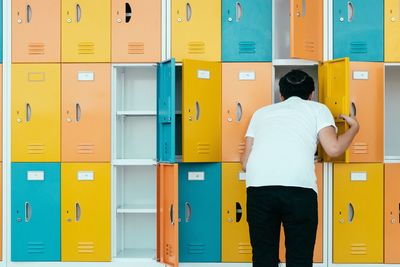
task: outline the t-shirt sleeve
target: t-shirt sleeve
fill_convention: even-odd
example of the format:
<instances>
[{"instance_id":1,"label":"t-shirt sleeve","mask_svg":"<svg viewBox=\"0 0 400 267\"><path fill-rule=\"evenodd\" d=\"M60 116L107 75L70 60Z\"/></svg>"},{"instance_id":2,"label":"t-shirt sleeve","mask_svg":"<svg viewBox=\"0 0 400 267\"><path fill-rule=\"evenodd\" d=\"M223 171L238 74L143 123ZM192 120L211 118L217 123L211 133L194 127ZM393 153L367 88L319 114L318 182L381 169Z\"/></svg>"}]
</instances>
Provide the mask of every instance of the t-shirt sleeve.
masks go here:
<instances>
[{"instance_id":1,"label":"t-shirt sleeve","mask_svg":"<svg viewBox=\"0 0 400 267\"><path fill-rule=\"evenodd\" d=\"M255 115L254 113L251 119L245 136L248 137L253 137L254 139L255 135Z\"/></svg>"},{"instance_id":2,"label":"t-shirt sleeve","mask_svg":"<svg viewBox=\"0 0 400 267\"><path fill-rule=\"evenodd\" d=\"M336 134L338 131L338 130L335 124L333 116L329 109L325 105L321 105L317 115L317 133L319 133L321 129L325 128L326 127L331 126L335 128Z\"/></svg>"}]
</instances>

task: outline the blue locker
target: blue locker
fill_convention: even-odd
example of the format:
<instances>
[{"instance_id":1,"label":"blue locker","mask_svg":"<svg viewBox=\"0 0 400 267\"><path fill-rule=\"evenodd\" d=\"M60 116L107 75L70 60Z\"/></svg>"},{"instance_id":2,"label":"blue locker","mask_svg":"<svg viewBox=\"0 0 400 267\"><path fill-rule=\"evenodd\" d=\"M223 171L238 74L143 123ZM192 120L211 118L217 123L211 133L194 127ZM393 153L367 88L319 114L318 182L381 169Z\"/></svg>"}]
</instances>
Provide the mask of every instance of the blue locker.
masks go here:
<instances>
[{"instance_id":1,"label":"blue locker","mask_svg":"<svg viewBox=\"0 0 400 267\"><path fill-rule=\"evenodd\" d=\"M168 162L172 163L175 162L175 58L158 64L157 75L157 116L157 160L160 162Z\"/></svg>"},{"instance_id":2,"label":"blue locker","mask_svg":"<svg viewBox=\"0 0 400 267\"><path fill-rule=\"evenodd\" d=\"M60 163L12 163L11 170L12 217L11 246L11 261L60 261L61 255L60 198Z\"/></svg>"},{"instance_id":3,"label":"blue locker","mask_svg":"<svg viewBox=\"0 0 400 267\"><path fill-rule=\"evenodd\" d=\"M384 7L383 0L336 0L332 2L334 7L333 16L333 46L334 58L350 57L350 61L373 61L382 62L384 58Z\"/></svg>"},{"instance_id":4,"label":"blue locker","mask_svg":"<svg viewBox=\"0 0 400 267\"><path fill-rule=\"evenodd\" d=\"M221 262L221 163L205 163L203 164L179 164L179 223L179 254L180 262Z\"/></svg>"},{"instance_id":5,"label":"blue locker","mask_svg":"<svg viewBox=\"0 0 400 267\"><path fill-rule=\"evenodd\" d=\"M272 61L272 0L222 0L222 62L261 61Z\"/></svg>"}]
</instances>

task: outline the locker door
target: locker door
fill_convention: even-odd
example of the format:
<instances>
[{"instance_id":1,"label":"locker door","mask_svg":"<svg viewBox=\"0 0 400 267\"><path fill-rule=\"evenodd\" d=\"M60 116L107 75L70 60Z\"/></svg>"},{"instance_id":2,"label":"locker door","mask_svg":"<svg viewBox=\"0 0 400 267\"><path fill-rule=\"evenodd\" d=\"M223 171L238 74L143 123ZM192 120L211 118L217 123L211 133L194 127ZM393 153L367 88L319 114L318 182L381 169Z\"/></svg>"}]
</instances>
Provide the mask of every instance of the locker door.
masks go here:
<instances>
[{"instance_id":1,"label":"locker door","mask_svg":"<svg viewBox=\"0 0 400 267\"><path fill-rule=\"evenodd\" d=\"M12 201L11 206L12 211L11 220L12 224L11 229L11 261L59 261L61 252L60 243L60 163L11 163L11 197Z\"/></svg>"},{"instance_id":2,"label":"locker door","mask_svg":"<svg viewBox=\"0 0 400 267\"><path fill-rule=\"evenodd\" d=\"M62 162L110 162L111 132L110 128L111 100L110 64L62 64Z\"/></svg>"},{"instance_id":3,"label":"locker door","mask_svg":"<svg viewBox=\"0 0 400 267\"><path fill-rule=\"evenodd\" d=\"M110 20L111 14L111 2L107 0L98 0L94 2L90 0L62 0L62 42L62 62L110 62L111 30Z\"/></svg>"},{"instance_id":4,"label":"locker door","mask_svg":"<svg viewBox=\"0 0 400 267\"><path fill-rule=\"evenodd\" d=\"M161 58L161 1L135 0L112 0L112 62L159 62Z\"/></svg>"},{"instance_id":5,"label":"locker door","mask_svg":"<svg viewBox=\"0 0 400 267\"><path fill-rule=\"evenodd\" d=\"M12 141L11 145L13 162L55 162L60 161L60 64L12 64L12 89L11 95L12 113L11 117L12 121Z\"/></svg>"},{"instance_id":6,"label":"locker door","mask_svg":"<svg viewBox=\"0 0 400 267\"><path fill-rule=\"evenodd\" d=\"M349 91L349 76L350 70L348 57L342 59L333 60L320 63L318 70L319 94L319 102L324 103L329 108L333 115L338 130L338 134L342 134L347 130L348 126L345 121L339 118L340 114L350 114ZM336 161L342 161L349 162L349 149L341 157L333 159ZM325 162L334 160L324 153L323 157Z\"/></svg>"},{"instance_id":7,"label":"locker door","mask_svg":"<svg viewBox=\"0 0 400 267\"><path fill-rule=\"evenodd\" d=\"M110 194L110 164L106 163L62 163L61 191L62 219L62 261L111 261L111 235L110 214L111 210L110 203L111 199Z\"/></svg>"},{"instance_id":8,"label":"locker door","mask_svg":"<svg viewBox=\"0 0 400 267\"><path fill-rule=\"evenodd\" d=\"M385 164L385 213L384 218L385 222L384 245L385 250L384 253L384 263L389 263L396 264L400 263L400 248L398 245L398 238L400 234L400 200L399 196L400 180L400 164Z\"/></svg>"},{"instance_id":9,"label":"locker door","mask_svg":"<svg viewBox=\"0 0 400 267\"><path fill-rule=\"evenodd\" d=\"M367 0L335 0L333 4L333 48L334 58L349 57L351 61L374 61L383 62L383 40L384 36L383 31L383 1Z\"/></svg>"},{"instance_id":10,"label":"locker door","mask_svg":"<svg viewBox=\"0 0 400 267\"><path fill-rule=\"evenodd\" d=\"M201 60L220 61L221 57L221 1L209 0L195 1L197 0L172 0L171 6L171 27L172 57L176 58L177 62L181 62L183 58Z\"/></svg>"},{"instance_id":11,"label":"locker door","mask_svg":"<svg viewBox=\"0 0 400 267\"><path fill-rule=\"evenodd\" d=\"M3 177L2 173L3 169L3 164L4 163L0 162L0 230L0 260L4 259L3 258L2 256L3 246L3 218L2 213L3 215L3 208L2 210L3 204L3 200L2 202L3 196Z\"/></svg>"},{"instance_id":12,"label":"locker door","mask_svg":"<svg viewBox=\"0 0 400 267\"><path fill-rule=\"evenodd\" d=\"M247 130L248 125L253 114L256 110L266 105L271 104L272 100L272 68L271 63L223 63L222 66L222 162L240 161L241 156L244 152L245 145L245 141L244 137Z\"/></svg>"},{"instance_id":13,"label":"locker door","mask_svg":"<svg viewBox=\"0 0 400 267\"><path fill-rule=\"evenodd\" d=\"M291 57L319 61L323 61L323 57L324 45L323 41L324 9L323 1L292 0L290 2L291 6L290 27L290 39Z\"/></svg>"},{"instance_id":14,"label":"locker door","mask_svg":"<svg viewBox=\"0 0 400 267\"><path fill-rule=\"evenodd\" d=\"M399 62L400 60L400 4L399 0L384 0L385 13L384 34L385 35L384 39L385 49L384 48L385 54L385 62Z\"/></svg>"},{"instance_id":15,"label":"locker door","mask_svg":"<svg viewBox=\"0 0 400 267\"><path fill-rule=\"evenodd\" d=\"M179 262L221 262L221 164L215 163L208 164L179 164L179 228Z\"/></svg>"},{"instance_id":16,"label":"locker door","mask_svg":"<svg viewBox=\"0 0 400 267\"><path fill-rule=\"evenodd\" d=\"M224 62L233 61L246 61L250 62L259 61L272 61L272 0L255 0L251 1L245 0L238 1L234 0L222 0L222 59Z\"/></svg>"},{"instance_id":17,"label":"locker door","mask_svg":"<svg viewBox=\"0 0 400 267\"><path fill-rule=\"evenodd\" d=\"M221 161L221 63L187 60L183 62L183 100L182 110L183 132L183 162L217 162Z\"/></svg>"},{"instance_id":18,"label":"locker door","mask_svg":"<svg viewBox=\"0 0 400 267\"><path fill-rule=\"evenodd\" d=\"M351 74L350 85L350 100L355 106L358 113L356 114L361 126L360 131L356 136L350 148L350 162L383 162L383 140L384 116L383 112L384 92L384 68L383 63L362 62L352 62L350 65Z\"/></svg>"},{"instance_id":19,"label":"locker door","mask_svg":"<svg viewBox=\"0 0 400 267\"><path fill-rule=\"evenodd\" d=\"M3 2L4 1L0 0L0 64L4 63L3 62Z\"/></svg>"},{"instance_id":20,"label":"locker door","mask_svg":"<svg viewBox=\"0 0 400 267\"><path fill-rule=\"evenodd\" d=\"M3 147L3 109L3 97L2 99L3 93L3 66L4 65L0 64L0 164L3 160L2 161Z\"/></svg>"},{"instance_id":21,"label":"locker door","mask_svg":"<svg viewBox=\"0 0 400 267\"><path fill-rule=\"evenodd\" d=\"M179 263L179 257L178 214L178 164L159 164L157 171L157 184L158 190L157 203L157 213L158 221L157 223L158 231L157 235L158 239L157 249L158 261L173 267L178 267Z\"/></svg>"},{"instance_id":22,"label":"locker door","mask_svg":"<svg viewBox=\"0 0 400 267\"><path fill-rule=\"evenodd\" d=\"M157 93L157 116L157 160L161 162L175 162L175 90L175 59L171 59L171 60L158 64Z\"/></svg>"},{"instance_id":23,"label":"locker door","mask_svg":"<svg viewBox=\"0 0 400 267\"><path fill-rule=\"evenodd\" d=\"M323 173L323 163L315 163L315 173L317 177L318 199L318 224L317 233L314 250L313 261L315 263L323 263L323 226L324 222L323 211L324 204L323 199L324 199L323 182L324 178ZM282 262L286 262L285 255L286 251L285 250L285 240L283 227L281 227L281 234L280 243L279 258Z\"/></svg>"},{"instance_id":24,"label":"locker door","mask_svg":"<svg viewBox=\"0 0 400 267\"><path fill-rule=\"evenodd\" d=\"M252 248L250 242L249 230L246 218L246 190L245 173L242 173L242 169L240 163L223 163L222 166L222 262L252 262Z\"/></svg>"},{"instance_id":25,"label":"locker door","mask_svg":"<svg viewBox=\"0 0 400 267\"><path fill-rule=\"evenodd\" d=\"M334 164L333 183L333 259L334 263L383 263L383 171L383 164Z\"/></svg>"},{"instance_id":26,"label":"locker door","mask_svg":"<svg viewBox=\"0 0 400 267\"><path fill-rule=\"evenodd\" d=\"M61 4L60 0L49 1L43 0L12 0L12 63L31 62L60 62L61 47L60 44L61 40L60 23L61 16L60 12Z\"/></svg>"}]
</instances>

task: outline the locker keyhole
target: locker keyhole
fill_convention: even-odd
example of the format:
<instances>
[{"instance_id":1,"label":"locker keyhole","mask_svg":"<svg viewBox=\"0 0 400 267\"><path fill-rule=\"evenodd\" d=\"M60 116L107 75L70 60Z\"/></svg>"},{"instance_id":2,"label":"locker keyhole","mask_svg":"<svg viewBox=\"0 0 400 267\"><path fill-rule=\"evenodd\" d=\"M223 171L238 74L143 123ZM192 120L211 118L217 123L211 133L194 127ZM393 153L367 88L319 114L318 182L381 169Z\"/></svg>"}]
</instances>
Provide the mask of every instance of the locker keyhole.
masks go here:
<instances>
[{"instance_id":1,"label":"locker keyhole","mask_svg":"<svg viewBox=\"0 0 400 267\"><path fill-rule=\"evenodd\" d=\"M129 3L127 1L125 4L125 22L128 23L130 22L132 15L132 9Z\"/></svg>"}]
</instances>

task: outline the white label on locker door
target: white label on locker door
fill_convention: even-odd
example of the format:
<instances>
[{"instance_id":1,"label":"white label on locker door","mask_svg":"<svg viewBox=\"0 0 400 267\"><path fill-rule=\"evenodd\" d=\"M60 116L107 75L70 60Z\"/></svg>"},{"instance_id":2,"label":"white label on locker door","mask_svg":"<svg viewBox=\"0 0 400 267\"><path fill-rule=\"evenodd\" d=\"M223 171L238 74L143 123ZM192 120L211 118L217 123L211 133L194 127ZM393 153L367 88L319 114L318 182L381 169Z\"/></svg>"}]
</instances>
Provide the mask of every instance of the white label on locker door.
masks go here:
<instances>
[{"instance_id":1,"label":"white label on locker door","mask_svg":"<svg viewBox=\"0 0 400 267\"><path fill-rule=\"evenodd\" d=\"M197 77L200 79L208 79L209 81L210 77L210 71L204 70L198 70L197 73Z\"/></svg>"},{"instance_id":2,"label":"white label on locker door","mask_svg":"<svg viewBox=\"0 0 400 267\"><path fill-rule=\"evenodd\" d=\"M244 172L240 172L239 175L239 180L244 181L246 180L246 173Z\"/></svg>"},{"instance_id":3,"label":"white label on locker door","mask_svg":"<svg viewBox=\"0 0 400 267\"><path fill-rule=\"evenodd\" d=\"M30 181L43 181L44 179L44 171L28 171L27 174L27 180Z\"/></svg>"},{"instance_id":4,"label":"white label on locker door","mask_svg":"<svg viewBox=\"0 0 400 267\"><path fill-rule=\"evenodd\" d=\"M93 81L94 79L94 72L78 72L78 81Z\"/></svg>"},{"instance_id":5,"label":"white label on locker door","mask_svg":"<svg viewBox=\"0 0 400 267\"><path fill-rule=\"evenodd\" d=\"M351 181L367 181L367 172L351 172Z\"/></svg>"},{"instance_id":6,"label":"white label on locker door","mask_svg":"<svg viewBox=\"0 0 400 267\"><path fill-rule=\"evenodd\" d=\"M368 80L369 75L368 71L354 71L353 74L353 80Z\"/></svg>"},{"instance_id":7,"label":"white label on locker door","mask_svg":"<svg viewBox=\"0 0 400 267\"><path fill-rule=\"evenodd\" d=\"M93 181L94 179L94 172L92 171L79 171L77 177L78 180L81 181Z\"/></svg>"},{"instance_id":8,"label":"white label on locker door","mask_svg":"<svg viewBox=\"0 0 400 267\"><path fill-rule=\"evenodd\" d=\"M203 181L205 180L205 176L204 172L189 172L188 175L188 180L191 181Z\"/></svg>"},{"instance_id":9,"label":"white label on locker door","mask_svg":"<svg viewBox=\"0 0 400 267\"><path fill-rule=\"evenodd\" d=\"M255 80L256 78L256 74L253 70L253 72L239 72L239 80Z\"/></svg>"}]
</instances>

